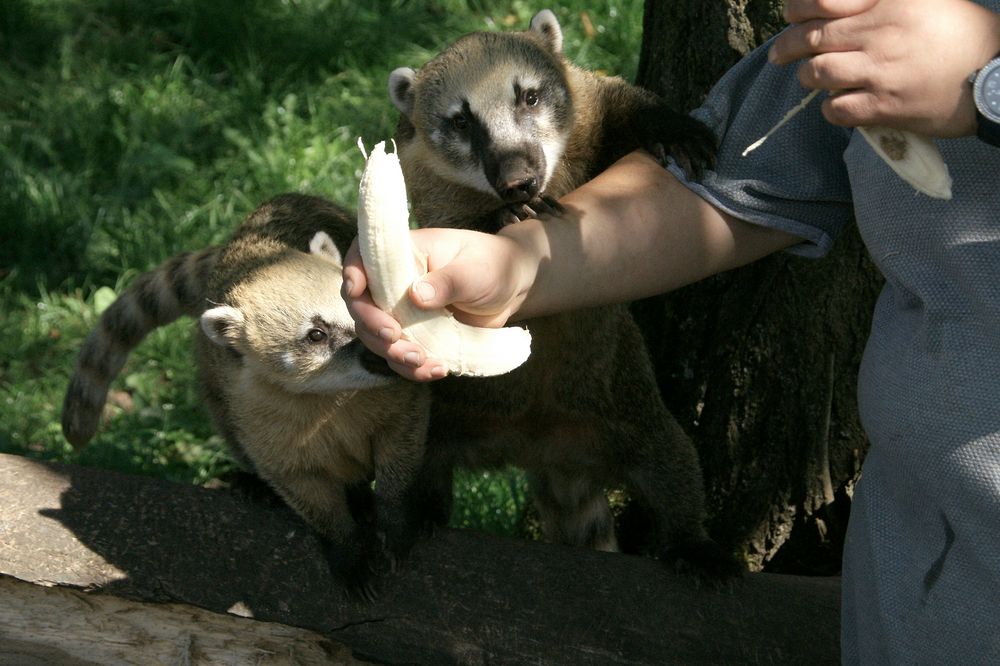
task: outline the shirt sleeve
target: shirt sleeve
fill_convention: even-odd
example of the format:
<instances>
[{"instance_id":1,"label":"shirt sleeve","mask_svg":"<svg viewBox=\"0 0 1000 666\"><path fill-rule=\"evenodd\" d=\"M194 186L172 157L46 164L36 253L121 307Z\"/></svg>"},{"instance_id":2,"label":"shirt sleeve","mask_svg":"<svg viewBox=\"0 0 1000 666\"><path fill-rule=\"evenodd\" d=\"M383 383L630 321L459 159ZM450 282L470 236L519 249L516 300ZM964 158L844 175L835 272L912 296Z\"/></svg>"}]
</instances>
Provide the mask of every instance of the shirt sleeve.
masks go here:
<instances>
[{"instance_id":1,"label":"shirt sleeve","mask_svg":"<svg viewBox=\"0 0 1000 666\"><path fill-rule=\"evenodd\" d=\"M691 181L674 162L667 166L686 186L718 208L742 220L787 232L802 238L804 242L789 249L793 253L817 257L827 253L841 228L853 218L851 190L843 155L850 140L851 130L830 125L823 117L819 108L822 94L754 151L744 157L743 151L772 127L809 92L798 84L795 65L777 66L767 61L768 42L744 58L716 84L704 104L691 114L713 129L720 142L715 168L706 172L700 182Z\"/></svg>"}]
</instances>

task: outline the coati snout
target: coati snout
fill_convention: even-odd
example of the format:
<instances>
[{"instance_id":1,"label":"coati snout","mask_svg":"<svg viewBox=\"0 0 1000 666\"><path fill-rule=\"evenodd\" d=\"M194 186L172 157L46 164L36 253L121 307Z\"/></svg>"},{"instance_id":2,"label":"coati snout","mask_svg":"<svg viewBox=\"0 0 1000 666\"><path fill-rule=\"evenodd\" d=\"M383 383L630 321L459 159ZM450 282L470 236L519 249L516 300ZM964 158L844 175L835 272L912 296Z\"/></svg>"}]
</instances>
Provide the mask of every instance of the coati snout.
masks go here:
<instances>
[{"instance_id":1,"label":"coati snout","mask_svg":"<svg viewBox=\"0 0 1000 666\"><path fill-rule=\"evenodd\" d=\"M540 150L532 150L532 146L526 146L523 150L507 151L497 154L486 152L483 159L483 168L486 178L493 186L498 196L506 203L525 203L538 197L541 191L542 182L545 178L544 157Z\"/></svg>"}]
</instances>

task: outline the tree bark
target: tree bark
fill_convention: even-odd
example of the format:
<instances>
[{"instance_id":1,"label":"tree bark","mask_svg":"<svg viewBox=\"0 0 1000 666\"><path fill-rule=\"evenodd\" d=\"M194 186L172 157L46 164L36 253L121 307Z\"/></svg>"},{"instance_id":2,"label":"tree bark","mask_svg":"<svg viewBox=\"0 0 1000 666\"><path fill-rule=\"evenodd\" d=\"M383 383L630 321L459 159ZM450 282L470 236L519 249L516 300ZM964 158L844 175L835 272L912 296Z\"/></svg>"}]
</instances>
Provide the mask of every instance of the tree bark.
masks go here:
<instances>
[{"instance_id":1,"label":"tree bark","mask_svg":"<svg viewBox=\"0 0 1000 666\"><path fill-rule=\"evenodd\" d=\"M839 572L841 547L851 494L868 443L859 422L855 398L857 372L881 280L853 226L844 231L831 255L820 262L782 254L667 295L633 305L653 355L664 400L695 440L701 456L710 503L711 529L716 538L745 552L752 566L803 573ZM740 58L781 28L780 0L669 3L647 0L638 81L686 110L699 106L713 83Z\"/></svg>"},{"instance_id":2,"label":"tree bark","mask_svg":"<svg viewBox=\"0 0 1000 666\"><path fill-rule=\"evenodd\" d=\"M63 603L62 628L106 629L124 614L152 613L149 602L165 603L191 623L177 622L177 642L162 632L142 632L143 621L134 620L116 635L157 642L186 656L198 628L224 641L219 617L204 625L193 607L297 627L321 634L323 639L301 635L303 654L318 649L347 660L332 641L348 645L356 657L384 663L433 664L517 664L816 663L838 663L839 580L755 573L722 588L701 585L648 559L447 530L420 542L400 572L383 579L380 597L373 603L351 600L332 580L313 535L291 511L277 504L254 503L240 495L101 470L37 462L0 454L0 574L41 585L75 589ZM15 633L14 621L0 621L0 648L67 659L47 662L73 664L65 640L40 644L40 634ZM144 604L119 605L97 595L112 595ZM133 662L150 663L142 645L136 645ZM39 589L31 605L44 607L46 591ZM253 646L260 644L235 634L232 640ZM24 619L10 604L6 611ZM194 648L209 649L195 639Z\"/></svg>"}]
</instances>

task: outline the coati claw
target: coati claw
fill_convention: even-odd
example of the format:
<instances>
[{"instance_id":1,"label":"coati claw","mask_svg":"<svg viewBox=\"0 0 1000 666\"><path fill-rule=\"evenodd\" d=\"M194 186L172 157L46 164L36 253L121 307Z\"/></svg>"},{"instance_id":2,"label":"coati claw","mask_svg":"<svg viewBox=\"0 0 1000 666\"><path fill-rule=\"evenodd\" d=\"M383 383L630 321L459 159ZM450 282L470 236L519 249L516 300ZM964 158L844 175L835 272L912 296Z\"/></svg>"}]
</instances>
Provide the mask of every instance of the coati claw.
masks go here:
<instances>
[{"instance_id":1,"label":"coati claw","mask_svg":"<svg viewBox=\"0 0 1000 666\"><path fill-rule=\"evenodd\" d=\"M503 226L527 219L558 215L564 212L564 207L555 199L546 195L542 195L525 203L513 204L506 209L508 214L507 218L503 222Z\"/></svg>"},{"instance_id":2,"label":"coati claw","mask_svg":"<svg viewBox=\"0 0 1000 666\"><path fill-rule=\"evenodd\" d=\"M380 142L370 151L359 189L358 226L359 249L367 272L370 292L377 305L394 316L401 324L403 338L422 346L429 356L444 362L452 375L489 376L503 374L521 365L529 357L531 336L526 329L515 327L492 329L469 326L460 322L446 309L421 310L412 303L408 295L409 288L418 277L417 262L424 263L423 258L417 257L410 242L406 190L397 154L385 152L385 142ZM364 148L359 138L359 146L364 154Z\"/></svg>"},{"instance_id":3,"label":"coati claw","mask_svg":"<svg viewBox=\"0 0 1000 666\"><path fill-rule=\"evenodd\" d=\"M528 203L511 204L507 209L508 214L507 218L508 220L504 226L523 220L532 218L536 216L535 211L530 207Z\"/></svg>"},{"instance_id":4,"label":"coati claw","mask_svg":"<svg viewBox=\"0 0 1000 666\"><path fill-rule=\"evenodd\" d=\"M558 215L565 211L564 207L555 199L546 195L542 195L530 203L534 211L535 217L547 215Z\"/></svg>"}]
</instances>

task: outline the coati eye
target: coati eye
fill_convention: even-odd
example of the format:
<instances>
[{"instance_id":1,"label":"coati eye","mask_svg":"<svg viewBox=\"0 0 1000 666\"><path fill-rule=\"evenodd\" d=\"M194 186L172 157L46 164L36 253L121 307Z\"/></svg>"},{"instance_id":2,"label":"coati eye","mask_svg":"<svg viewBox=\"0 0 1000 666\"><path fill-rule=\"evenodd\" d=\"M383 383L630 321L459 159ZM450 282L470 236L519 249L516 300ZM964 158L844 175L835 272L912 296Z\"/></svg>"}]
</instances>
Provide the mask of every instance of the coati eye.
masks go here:
<instances>
[{"instance_id":1,"label":"coati eye","mask_svg":"<svg viewBox=\"0 0 1000 666\"><path fill-rule=\"evenodd\" d=\"M526 105L530 107L536 106L539 102L539 96L537 91L532 89L527 91L524 96L524 100Z\"/></svg>"},{"instance_id":2,"label":"coati eye","mask_svg":"<svg viewBox=\"0 0 1000 666\"><path fill-rule=\"evenodd\" d=\"M308 331L306 338L311 342L316 343L320 343L325 341L328 336L326 332L321 329L317 328L313 328Z\"/></svg>"},{"instance_id":3,"label":"coati eye","mask_svg":"<svg viewBox=\"0 0 1000 666\"><path fill-rule=\"evenodd\" d=\"M468 121L464 113L458 113L451 117L451 123L454 128L459 131L463 131L467 129L468 125Z\"/></svg>"}]
</instances>

